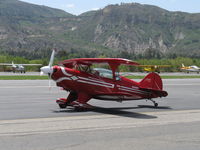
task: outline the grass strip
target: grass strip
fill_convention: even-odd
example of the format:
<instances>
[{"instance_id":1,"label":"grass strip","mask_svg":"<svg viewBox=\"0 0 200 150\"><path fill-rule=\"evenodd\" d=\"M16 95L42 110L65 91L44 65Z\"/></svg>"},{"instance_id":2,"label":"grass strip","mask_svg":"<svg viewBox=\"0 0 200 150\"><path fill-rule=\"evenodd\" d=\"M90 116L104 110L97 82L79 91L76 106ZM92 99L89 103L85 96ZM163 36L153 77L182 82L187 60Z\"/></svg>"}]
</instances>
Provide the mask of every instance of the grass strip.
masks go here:
<instances>
[{"instance_id":1,"label":"grass strip","mask_svg":"<svg viewBox=\"0 0 200 150\"><path fill-rule=\"evenodd\" d=\"M48 76L44 76L32 75L19 75L15 76L0 76L0 80L47 80L48 78Z\"/></svg>"}]
</instances>

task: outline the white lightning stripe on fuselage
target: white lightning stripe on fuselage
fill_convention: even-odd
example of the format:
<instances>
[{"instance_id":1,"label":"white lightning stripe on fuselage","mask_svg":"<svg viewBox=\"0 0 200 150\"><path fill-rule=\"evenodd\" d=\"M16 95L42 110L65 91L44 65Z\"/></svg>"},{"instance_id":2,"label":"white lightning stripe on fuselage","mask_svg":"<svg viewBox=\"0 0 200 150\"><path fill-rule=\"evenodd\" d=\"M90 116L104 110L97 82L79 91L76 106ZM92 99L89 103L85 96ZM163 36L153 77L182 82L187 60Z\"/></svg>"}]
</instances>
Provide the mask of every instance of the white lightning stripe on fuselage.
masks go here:
<instances>
[{"instance_id":1,"label":"white lightning stripe on fuselage","mask_svg":"<svg viewBox=\"0 0 200 150\"><path fill-rule=\"evenodd\" d=\"M110 88L114 88L114 84L108 83L98 80L92 79L82 77L78 76L73 76L76 77L77 77L78 81L77 79L77 82L87 83L88 84L101 86ZM55 81L56 83L60 82L64 80L73 80L72 77L73 77L72 74L67 73L64 67L60 67L63 74L67 76L71 76L69 77L62 77L58 79ZM85 80L87 81L84 81Z\"/></svg>"},{"instance_id":2,"label":"white lightning stripe on fuselage","mask_svg":"<svg viewBox=\"0 0 200 150\"><path fill-rule=\"evenodd\" d=\"M137 92L145 94L149 93L148 92L142 91L138 89L138 87L131 88L123 86L120 86L119 89L122 90L128 91Z\"/></svg>"},{"instance_id":3,"label":"white lightning stripe on fuselage","mask_svg":"<svg viewBox=\"0 0 200 150\"><path fill-rule=\"evenodd\" d=\"M133 88L122 86L118 86L119 88L123 88L129 90L138 90L138 88Z\"/></svg>"},{"instance_id":4,"label":"white lightning stripe on fuselage","mask_svg":"<svg viewBox=\"0 0 200 150\"><path fill-rule=\"evenodd\" d=\"M64 67L60 67L63 74L67 76L72 76L72 74L67 73Z\"/></svg>"},{"instance_id":5,"label":"white lightning stripe on fuselage","mask_svg":"<svg viewBox=\"0 0 200 150\"><path fill-rule=\"evenodd\" d=\"M117 85L117 87L126 88L132 90L134 89L138 90L140 88L135 86L136 87L129 87Z\"/></svg>"},{"instance_id":6,"label":"white lightning stripe on fuselage","mask_svg":"<svg viewBox=\"0 0 200 150\"><path fill-rule=\"evenodd\" d=\"M114 84L109 83L101 81L102 80L92 79L86 78L78 76L76 76L77 78L82 79L87 81L91 81L90 82L90 83L94 82L98 84L103 84L107 86L111 86L113 89L114 85ZM64 75L72 77L72 74L67 73L64 67L60 67L62 72ZM63 78L63 80L64 80L64 79ZM67 80L67 79L66 78L66 80ZM88 82L88 83L89 83L89 82Z\"/></svg>"},{"instance_id":7,"label":"white lightning stripe on fuselage","mask_svg":"<svg viewBox=\"0 0 200 150\"><path fill-rule=\"evenodd\" d=\"M113 88L113 86L110 86L102 84L92 82L88 81L81 80L77 80L77 82L85 83L88 84L100 86L109 88Z\"/></svg>"},{"instance_id":8,"label":"white lightning stripe on fuselage","mask_svg":"<svg viewBox=\"0 0 200 150\"><path fill-rule=\"evenodd\" d=\"M64 80L73 80L70 78L66 77L62 77L54 81L57 83L60 82Z\"/></svg>"},{"instance_id":9,"label":"white lightning stripe on fuselage","mask_svg":"<svg viewBox=\"0 0 200 150\"><path fill-rule=\"evenodd\" d=\"M86 78L82 77L78 77L78 78L89 81L96 82L101 84L105 84L110 86L114 86L114 84L108 83L101 80L98 80Z\"/></svg>"},{"instance_id":10,"label":"white lightning stripe on fuselage","mask_svg":"<svg viewBox=\"0 0 200 150\"><path fill-rule=\"evenodd\" d=\"M77 80L77 82L86 83L87 84L100 86L109 88L113 88L115 86L103 85L105 84L96 83L88 81L81 80ZM62 77L60 78L55 81L56 83L66 80L73 80L70 78L66 77Z\"/></svg>"},{"instance_id":11,"label":"white lightning stripe on fuselage","mask_svg":"<svg viewBox=\"0 0 200 150\"><path fill-rule=\"evenodd\" d=\"M149 93L137 90L130 90L122 88L119 88L119 90L130 92L132 92L142 94L147 94Z\"/></svg>"}]
</instances>

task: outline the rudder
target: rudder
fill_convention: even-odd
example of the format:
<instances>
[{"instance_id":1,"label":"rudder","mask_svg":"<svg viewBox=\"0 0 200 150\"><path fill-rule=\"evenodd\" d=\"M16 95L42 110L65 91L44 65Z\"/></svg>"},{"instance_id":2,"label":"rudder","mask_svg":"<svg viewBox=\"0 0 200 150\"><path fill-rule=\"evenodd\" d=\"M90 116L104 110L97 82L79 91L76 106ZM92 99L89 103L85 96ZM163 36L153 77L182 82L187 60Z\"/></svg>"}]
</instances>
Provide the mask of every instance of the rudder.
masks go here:
<instances>
[{"instance_id":1,"label":"rudder","mask_svg":"<svg viewBox=\"0 0 200 150\"><path fill-rule=\"evenodd\" d=\"M140 83L140 88L155 90L161 90L163 89L163 85L161 77L156 73L152 72L153 73L149 73Z\"/></svg>"}]
</instances>

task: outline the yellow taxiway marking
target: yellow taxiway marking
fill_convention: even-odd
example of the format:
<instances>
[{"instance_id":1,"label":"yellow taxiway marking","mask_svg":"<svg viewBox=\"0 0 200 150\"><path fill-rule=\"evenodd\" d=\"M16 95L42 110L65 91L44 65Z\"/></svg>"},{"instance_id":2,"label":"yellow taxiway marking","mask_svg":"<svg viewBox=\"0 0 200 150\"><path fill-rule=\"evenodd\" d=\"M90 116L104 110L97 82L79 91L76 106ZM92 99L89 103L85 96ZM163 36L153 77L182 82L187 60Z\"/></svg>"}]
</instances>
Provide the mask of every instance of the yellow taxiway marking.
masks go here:
<instances>
[{"instance_id":1,"label":"yellow taxiway marking","mask_svg":"<svg viewBox=\"0 0 200 150\"><path fill-rule=\"evenodd\" d=\"M179 110L177 111L173 111L151 112L137 113L136 115L128 116L129 117L115 115L105 114L101 115L79 116L70 116L66 117L46 118L28 119L10 120L4 120L0 121L0 136L8 136L36 134L53 133L59 132L78 131L104 130L109 129L121 129L138 127L153 126L161 125L176 124L186 123L193 122L200 122L200 110Z\"/></svg>"}]
</instances>

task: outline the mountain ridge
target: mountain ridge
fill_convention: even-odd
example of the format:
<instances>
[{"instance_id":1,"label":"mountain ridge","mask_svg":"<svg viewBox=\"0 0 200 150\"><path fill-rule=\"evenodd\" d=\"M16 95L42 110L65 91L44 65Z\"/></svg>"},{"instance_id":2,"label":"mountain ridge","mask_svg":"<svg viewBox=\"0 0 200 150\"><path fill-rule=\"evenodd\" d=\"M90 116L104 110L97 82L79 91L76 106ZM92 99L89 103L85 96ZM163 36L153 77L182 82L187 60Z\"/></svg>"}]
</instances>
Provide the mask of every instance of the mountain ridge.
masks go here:
<instances>
[{"instance_id":1,"label":"mountain ridge","mask_svg":"<svg viewBox=\"0 0 200 150\"><path fill-rule=\"evenodd\" d=\"M67 58L76 57L123 57L128 58L141 57L150 58L171 57L182 56L195 57L200 58L200 13L195 13L195 14L183 12L172 12L155 6L136 3L125 3L106 6L105 8L95 11L86 12L77 16L68 13L57 9L53 9L45 6L40 6L15 0L0 0L0 51L15 55L23 55L28 58L41 58L49 55L49 51L54 47L59 48L61 58L65 54Z\"/></svg>"}]
</instances>

